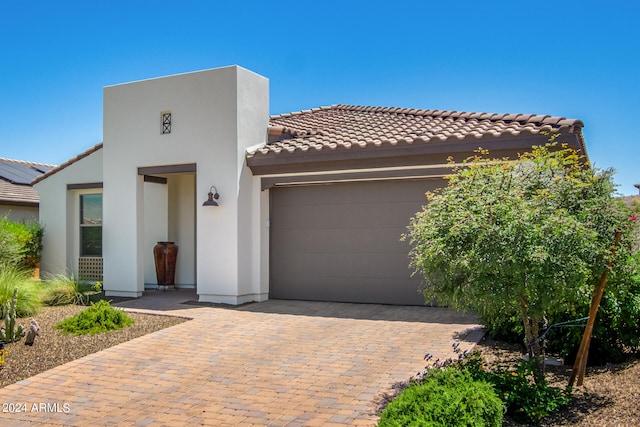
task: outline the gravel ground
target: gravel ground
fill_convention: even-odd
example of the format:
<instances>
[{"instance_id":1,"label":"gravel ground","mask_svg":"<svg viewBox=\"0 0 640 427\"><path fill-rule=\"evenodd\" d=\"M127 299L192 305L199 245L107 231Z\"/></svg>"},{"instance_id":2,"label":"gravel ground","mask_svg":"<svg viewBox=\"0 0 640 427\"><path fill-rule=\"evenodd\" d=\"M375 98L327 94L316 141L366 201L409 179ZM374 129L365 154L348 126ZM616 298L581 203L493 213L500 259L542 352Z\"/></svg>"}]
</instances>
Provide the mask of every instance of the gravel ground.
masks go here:
<instances>
[{"instance_id":1,"label":"gravel ground","mask_svg":"<svg viewBox=\"0 0 640 427\"><path fill-rule=\"evenodd\" d=\"M640 359L633 359L626 363L612 366L588 368L583 387L575 388L574 397L568 407L542 421L541 426L547 427L566 426L577 426L600 427L606 426L625 427L635 427L640 425ZM523 356L521 346L510 345L484 338L477 347L489 363L498 359L502 361L509 360L514 361ZM563 388L567 386L572 366L547 367L547 379L552 385ZM519 425L509 420L505 420L504 426L515 426Z\"/></svg>"},{"instance_id":2,"label":"gravel ground","mask_svg":"<svg viewBox=\"0 0 640 427\"><path fill-rule=\"evenodd\" d=\"M178 324L188 320L184 318L136 313L128 313L134 321L133 325L123 329L93 336L89 335L78 336L66 335L55 329L54 325L66 318L70 317L87 307L81 306L70 305L55 307L42 307L34 317L40 326L40 334L32 348L24 344L24 338L16 343L7 344L5 348L9 351L4 368L0 370L0 387L6 386L57 366L152 332ZM23 324L27 329L31 318L18 319L17 324Z\"/></svg>"}]
</instances>

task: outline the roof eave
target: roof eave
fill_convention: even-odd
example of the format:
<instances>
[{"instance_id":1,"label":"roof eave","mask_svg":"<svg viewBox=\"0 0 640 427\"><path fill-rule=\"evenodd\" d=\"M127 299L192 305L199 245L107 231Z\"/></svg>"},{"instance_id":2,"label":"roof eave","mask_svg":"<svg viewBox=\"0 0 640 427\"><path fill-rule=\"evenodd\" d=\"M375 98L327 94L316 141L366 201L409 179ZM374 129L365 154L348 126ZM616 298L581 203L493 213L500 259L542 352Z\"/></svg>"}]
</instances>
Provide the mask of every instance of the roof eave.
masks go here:
<instances>
[{"instance_id":1,"label":"roof eave","mask_svg":"<svg viewBox=\"0 0 640 427\"><path fill-rule=\"evenodd\" d=\"M512 157L516 154L530 151L532 146L546 144L549 136L538 134L527 135L495 137L468 138L461 140L449 140L416 144L400 144L393 146L379 147L373 146L336 149L325 149L318 151L307 151L297 150L293 152L267 153L254 152L246 158L247 165L254 175L263 175L287 173L300 173L336 170L425 165L430 164L445 164L450 156L456 161L461 161L474 154L474 150L480 147L488 150L493 157ZM584 151L584 144L580 133L563 133L562 142L568 143L570 147Z\"/></svg>"},{"instance_id":2,"label":"roof eave","mask_svg":"<svg viewBox=\"0 0 640 427\"><path fill-rule=\"evenodd\" d=\"M0 206L8 206L6 205L13 206L25 207L38 208L39 206L39 202L37 201L14 200L12 199L4 199L0 198Z\"/></svg>"},{"instance_id":3,"label":"roof eave","mask_svg":"<svg viewBox=\"0 0 640 427\"><path fill-rule=\"evenodd\" d=\"M65 162L53 169L34 179L31 183L32 186L37 184L68 167L104 147L102 142L97 144Z\"/></svg>"}]
</instances>

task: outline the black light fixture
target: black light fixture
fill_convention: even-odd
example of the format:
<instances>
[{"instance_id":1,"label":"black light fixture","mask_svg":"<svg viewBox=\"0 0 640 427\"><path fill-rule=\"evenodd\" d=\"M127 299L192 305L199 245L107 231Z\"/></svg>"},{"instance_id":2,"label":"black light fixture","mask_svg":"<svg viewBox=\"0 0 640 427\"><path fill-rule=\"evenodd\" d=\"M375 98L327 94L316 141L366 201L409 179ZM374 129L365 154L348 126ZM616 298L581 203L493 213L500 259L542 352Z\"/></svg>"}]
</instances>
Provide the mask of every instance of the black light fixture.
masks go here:
<instances>
[{"instance_id":1,"label":"black light fixture","mask_svg":"<svg viewBox=\"0 0 640 427\"><path fill-rule=\"evenodd\" d=\"M208 199L204 202L202 206L219 206L216 200L219 199L219 195L215 186L211 186L211 187L208 193ZM211 191L215 189L215 194Z\"/></svg>"}]
</instances>

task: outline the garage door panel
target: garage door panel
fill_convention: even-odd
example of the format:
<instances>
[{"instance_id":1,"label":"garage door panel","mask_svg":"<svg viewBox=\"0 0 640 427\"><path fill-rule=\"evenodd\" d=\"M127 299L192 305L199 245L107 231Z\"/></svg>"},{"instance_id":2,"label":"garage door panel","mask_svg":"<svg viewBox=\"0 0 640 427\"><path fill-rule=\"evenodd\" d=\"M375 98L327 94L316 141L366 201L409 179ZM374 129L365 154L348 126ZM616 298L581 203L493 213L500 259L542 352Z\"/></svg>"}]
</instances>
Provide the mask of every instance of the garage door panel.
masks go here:
<instances>
[{"instance_id":1,"label":"garage door panel","mask_svg":"<svg viewBox=\"0 0 640 427\"><path fill-rule=\"evenodd\" d=\"M272 247L277 248L287 248L288 252L309 251L323 253L331 253L339 250L343 253L359 252L378 253L389 253L408 252L410 247L407 241L401 241L401 235L406 232L406 228L374 229L358 229L327 228L323 229L283 229L273 236ZM274 249L273 253L277 253L278 249Z\"/></svg>"},{"instance_id":2,"label":"garage door panel","mask_svg":"<svg viewBox=\"0 0 640 427\"><path fill-rule=\"evenodd\" d=\"M409 280L401 281L390 281L382 279L364 279L360 278L350 279L339 279L330 281L320 278L310 278L305 275L298 278L291 278L281 284L277 291L269 296L276 299L316 300L321 301L353 302L385 304L424 305L424 299L413 281ZM317 292L322 288L327 292ZM388 292L390 288L394 289L393 293ZM337 287L341 292L334 292Z\"/></svg>"},{"instance_id":3,"label":"garage door panel","mask_svg":"<svg viewBox=\"0 0 640 427\"><path fill-rule=\"evenodd\" d=\"M342 183L330 185L277 188L271 190L270 237L270 298L399 304L425 304L419 292L420 276L412 277L408 256L409 244L400 240L412 217L426 204L425 192L442 185L443 180L407 180L370 182Z\"/></svg>"},{"instance_id":4,"label":"garage door panel","mask_svg":"<svg viewBox=\"0 0 640 427\"><path fill-rule=\"evenodd\" d=\"M397 180L326 184L326 185L293 186L284 188L288 194L284 194L279 197L279 203L284 206L288 206L304 204L313 204L323 206L327 204L346 204L368 202L379 200L383 203L388 200L415 202L417 195L422 201L426 200L425 193L441 186L444 181L436 179L417 179L401 181ZM408 183L411 185L420 182L422 186L418 191L411 194L398 190L398 182ZM336 191L336 186L359 186L358 192L350 192Z\"/></svg>"},{"instance_id":5,"label":"garage door panel","mask_svg":"<svg viewBox=\"0 0 640 427\"><path fill-rule=\"evenodd\" d=\"M278 217L273 219L272 225L277 227L288 228L322 229L327 228L336 228L353 229L373 227L392 227L405 228L408 223L407 211L412 215L419 211L422 206L407 202L397 202L393 205L382 208L379 202L344 204L310 205L288 206Z\"/></svg>"},{"instance_id":6,"label":"garage door panel","mask_svg":"<svg viewBox=\"0 0 640 427\"><path fill-rule=\"evenodd\" d=\"M276 264L274 272L279 277L291 277L311 276L309 272L313 272L312 276L326 279L344 277L354 278L383 279L408 278L411 274L407 257L402 255L394 254L380 254L354 253L346 255L340 253L326 254L294 252L296 253L282 254L289 262Z\"/></svg>"}]
</instances>

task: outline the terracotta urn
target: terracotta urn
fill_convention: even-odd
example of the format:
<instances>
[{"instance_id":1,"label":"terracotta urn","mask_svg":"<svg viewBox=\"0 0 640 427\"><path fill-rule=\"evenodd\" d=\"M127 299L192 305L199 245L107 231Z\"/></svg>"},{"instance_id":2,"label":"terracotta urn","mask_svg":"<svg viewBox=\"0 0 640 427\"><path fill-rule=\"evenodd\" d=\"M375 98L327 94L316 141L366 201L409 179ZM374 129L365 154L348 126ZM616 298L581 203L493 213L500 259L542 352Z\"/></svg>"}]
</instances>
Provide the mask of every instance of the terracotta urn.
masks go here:
<instances>
[{"instance_id":1,"label":"terracotta urn","mask_svg":"<svg viewBox=\"0 0 640 427\"><path fill-rule=\"evenodd\" d=\"M178 246L173 242L166 242L158 242L153 249L156 270L157 282L159 286L175 286L175 273L178 250Z\"/></svg>"}]
</instances>

